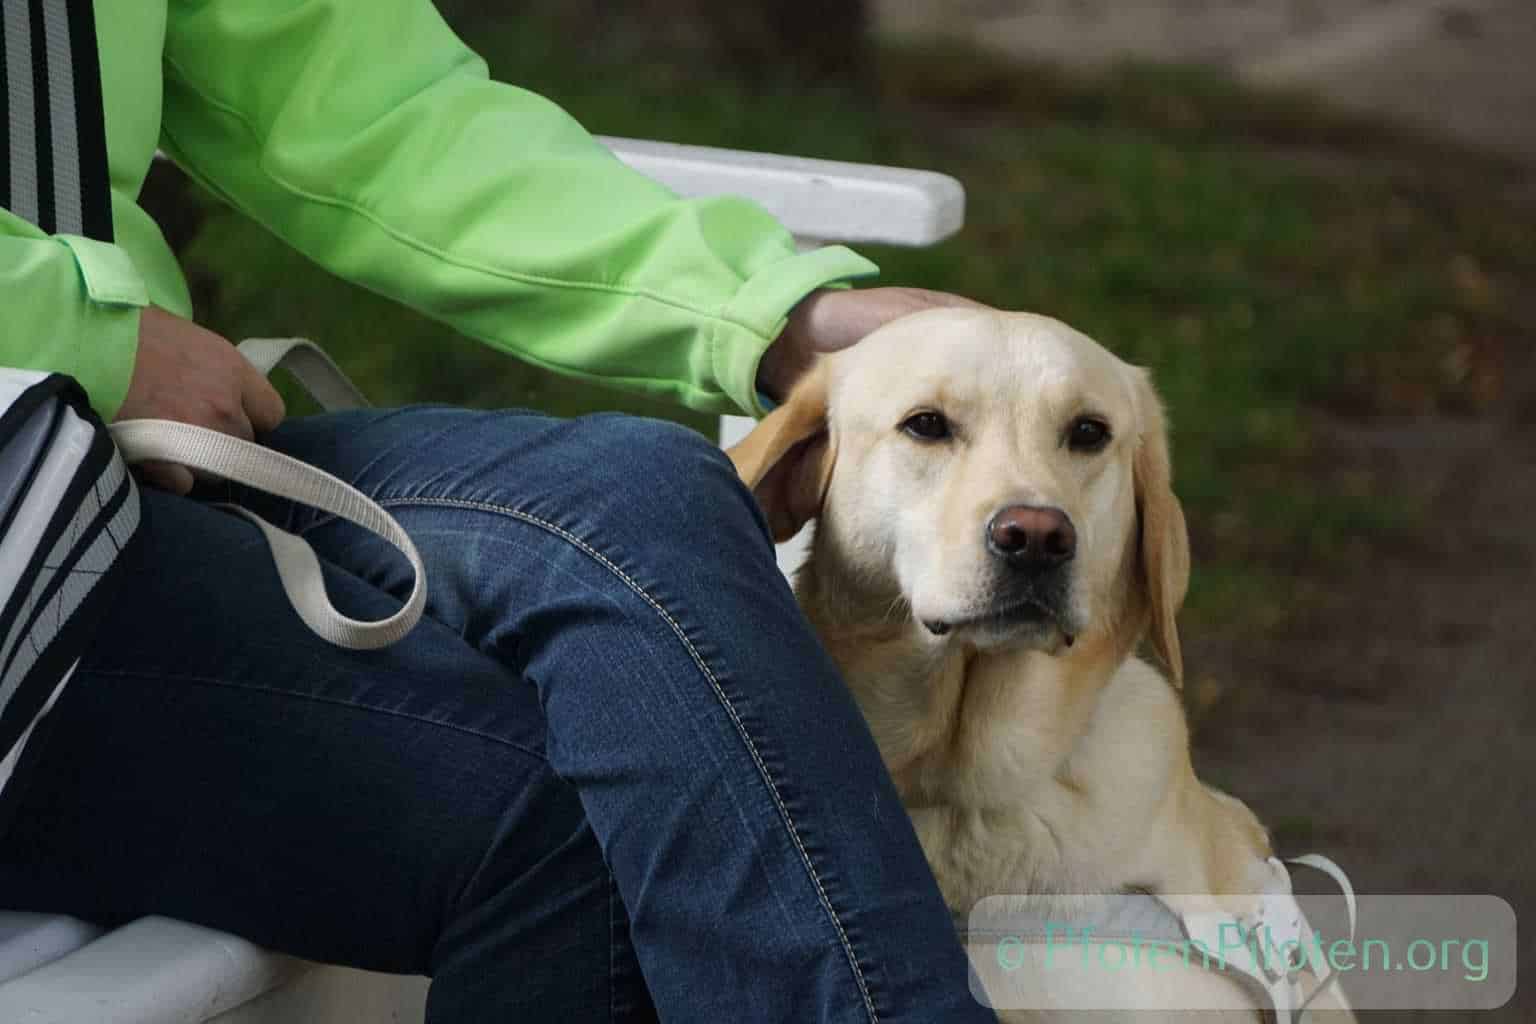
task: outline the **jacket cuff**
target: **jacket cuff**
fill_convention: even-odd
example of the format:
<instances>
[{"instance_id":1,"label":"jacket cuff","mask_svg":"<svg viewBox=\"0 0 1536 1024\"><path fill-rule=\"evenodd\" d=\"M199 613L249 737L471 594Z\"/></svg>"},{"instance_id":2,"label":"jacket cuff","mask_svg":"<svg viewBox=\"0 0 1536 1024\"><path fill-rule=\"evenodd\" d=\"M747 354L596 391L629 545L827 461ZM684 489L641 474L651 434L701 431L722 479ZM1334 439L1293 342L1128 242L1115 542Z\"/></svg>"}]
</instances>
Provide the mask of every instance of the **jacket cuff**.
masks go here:
<instances>
[{"instance_id":1,"label":"jacket cuff","mask_svg":"<svg viewBox=\"0 0 1536 1024\"><path fill-rule=\"evenodd\" d=\"M89 357L69 369L86 391L93 407L105 422L113 420L126 396L137 355L140 310L149 304L148 286L125 250L114 245L82 236L56 234L55 239L72 252L87 300L81 313L79 337L82 345L89 346Z\"/></svg>"},{"instance_id":2,"label":"jacket cuff","mask_svg":"<svg viewBox=\"0 0 1536 1024\"><path fill-rule=\"evenodd\" d=\"M127 252L115 245L79 235L59 234L54 238L71 251L82 276L84 288L90 301L99 305L144 307L149 304L148 287Z\"/></svg>"},{"instance_id":3,"label":"jacket cuff","mask_svg":"<svg viewBox=\"0 0 1536 1024\"><path fill-rule=\"evenodd\" d=\"M880 270L875 263L843 246L831 246L792 256L763 268L747 280L721 313L710 344L714 376L724 394L747 414L760 418L769 411L756 387L758 367L764 352L785 328L791 308L817 288L846 286L852 281L877 276Z\"/></svg>"}]
</instances>

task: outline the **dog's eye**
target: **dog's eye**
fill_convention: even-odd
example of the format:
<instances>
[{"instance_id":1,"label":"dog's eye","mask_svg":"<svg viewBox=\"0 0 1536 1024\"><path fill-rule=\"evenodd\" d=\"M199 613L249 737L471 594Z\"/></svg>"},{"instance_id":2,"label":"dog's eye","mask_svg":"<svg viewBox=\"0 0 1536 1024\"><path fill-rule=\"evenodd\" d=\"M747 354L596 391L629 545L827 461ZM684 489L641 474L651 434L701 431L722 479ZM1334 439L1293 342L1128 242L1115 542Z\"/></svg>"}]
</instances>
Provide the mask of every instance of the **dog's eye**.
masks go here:
<instances>
[{"instance_id":1,"label":"dog's eye","mask_svg":"<svg viewBox=\"0 0 1536 1024\"><path fill-rule=\"evenodd\" d=\"M1112 437L1109 428L1104 421L1091 417L1084 416L1075 420L1069 428L1067 436L1068 447L1073 451L1091 453L1102 450Z\"/></svg>"},{"instance_id":2,"label":"dog's eye","mask_svg":"<svg viewBox=\"0 0 1536 1024\"><path fill-rule=\"evenodd\" d=\"M931 410L912 415L901 424L901 429L911 437L924 441L937 441L946 439L951 436L950 426L943 414Z\"/></svg>"}]
</instances>

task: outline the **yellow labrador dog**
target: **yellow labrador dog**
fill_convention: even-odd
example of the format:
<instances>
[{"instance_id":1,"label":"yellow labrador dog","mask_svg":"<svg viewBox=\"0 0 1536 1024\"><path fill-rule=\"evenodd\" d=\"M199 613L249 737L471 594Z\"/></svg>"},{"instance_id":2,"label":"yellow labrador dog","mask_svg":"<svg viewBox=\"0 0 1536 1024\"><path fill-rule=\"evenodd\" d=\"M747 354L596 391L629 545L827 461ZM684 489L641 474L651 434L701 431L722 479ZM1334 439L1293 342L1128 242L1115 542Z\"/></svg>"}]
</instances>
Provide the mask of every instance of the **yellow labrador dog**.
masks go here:
<instances>
[{"instance_id":1,"label":"yellow labrador dog","mask_svg":"<svg viewBox=\"0 0 1536 1024\"><path fill-rule=\"evenodd\" d=\"M1274 888L1277 870L1265 830L1243 803L1201 783L1193 771L1178 687L1182 669L1176 618L1191 570L1184 518L1172 488L1164 415L1147 375L1060 322L1034 315L943 308L897 320L843 353L823 359L787 400L730 453L781 541L815 518L813 551L797 578L797 597L862 707L949 905L962 914L990 894L1155 893L1181 914L1253 915L1250 896ZM1144 636L1168 670L1167 678L1133 655ZM1235 894L1205 907L1186 894Z\"/></svg>"}]
</instances>

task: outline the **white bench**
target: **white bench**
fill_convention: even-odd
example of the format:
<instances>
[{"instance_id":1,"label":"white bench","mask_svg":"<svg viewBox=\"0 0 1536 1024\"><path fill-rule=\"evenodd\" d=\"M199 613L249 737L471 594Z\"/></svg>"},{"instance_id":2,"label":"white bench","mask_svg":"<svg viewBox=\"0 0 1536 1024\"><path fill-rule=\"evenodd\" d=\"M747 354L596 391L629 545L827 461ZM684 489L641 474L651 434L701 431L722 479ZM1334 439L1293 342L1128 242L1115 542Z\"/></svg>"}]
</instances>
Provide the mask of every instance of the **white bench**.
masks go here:
<instances>
[{"instance_id":1,"label":"white bench","mask_svg":"<svg viewBox=\"0 0 1536 1024\"><path fill-rule=\"evenodd\" d=\"M233 936L167 918L149 916L110 933L70 917L0 912L0 1024L342 1024L422 1020L427 979L379 974L304 962L265 951ZM606 137L602 139L625 162L687 197L736 193L756 200L781 220L805 248L830 241L915 246L932 245L957 231L963 223L964 191L957 180L938 173ZM727 445L743 437L753 421L742 416L721 420L720 443ZM780 565L789 572L801 559L800 548L793 542L780 548Z\"/></svg>"}]
</instances>

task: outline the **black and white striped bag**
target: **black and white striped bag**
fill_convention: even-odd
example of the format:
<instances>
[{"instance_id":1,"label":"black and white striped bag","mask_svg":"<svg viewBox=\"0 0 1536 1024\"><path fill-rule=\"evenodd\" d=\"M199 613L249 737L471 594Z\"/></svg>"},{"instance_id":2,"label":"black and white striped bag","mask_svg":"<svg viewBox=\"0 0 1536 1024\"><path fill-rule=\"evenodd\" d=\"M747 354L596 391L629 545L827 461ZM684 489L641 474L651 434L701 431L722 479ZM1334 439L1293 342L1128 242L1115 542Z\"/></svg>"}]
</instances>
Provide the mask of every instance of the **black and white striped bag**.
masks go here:
<instances>
[{"instance_id":1,"label":"black and white striped bag","mask_svg":"<svg viewBox=\"0 0 1536 1024\"><path fill-rule=\"evenodd\" d=\"M70 377L4 369L0 378L0 538L0 693L0 788L12 777L31 735L70 677L96 620L130 561L126 558L139 526L140 504L136 486L108 432L90 408L84 393Z\"/></svg>"},{"instance_id":2,"label":"black and white striped bag","mask_svg":"<svg viewBox=\"0 0 1536 1024\"><path fill-rule=\"evenodd\" d=\"M94 413L80 384L64 374L0 367L0 823L16 794L9 784L37 755L54 706L90 646L94 628L125 575L138 564L132 555L143 509L128 464L149 460L183 464L208 477L231 480L338 515L385 538L407 559L415 573L414 589L398 612L374 623L346 618L327 599L318 559L305 541L232 506L260 528L273 554L279 581L300 619L322 638L341 647L371 650L394 642L411 630L425 605L426 579L421 560L405 531L377 505L339 479L268 449L210 430L169 421L132 419L107 427ZM72 234L112 242L110 198L91 0L1 0L0 53L7 123L0 151L0 202L50 234ZM254 339L241 344L240 352L265 374L282 365L328 410L367 405L360 394L320 350L301 339Z\"/></svg>"}]
</instances>

